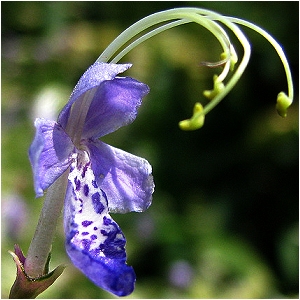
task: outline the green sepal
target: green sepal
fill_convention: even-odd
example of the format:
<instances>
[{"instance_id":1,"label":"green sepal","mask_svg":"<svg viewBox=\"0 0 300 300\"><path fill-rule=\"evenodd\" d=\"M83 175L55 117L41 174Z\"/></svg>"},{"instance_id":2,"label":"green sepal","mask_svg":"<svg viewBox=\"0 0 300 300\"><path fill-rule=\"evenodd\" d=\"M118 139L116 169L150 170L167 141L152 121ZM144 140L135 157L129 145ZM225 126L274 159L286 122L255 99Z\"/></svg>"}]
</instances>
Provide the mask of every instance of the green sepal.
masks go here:
<instances>
[{"instance_id":1,"label":"green sepal","mask_svg":"<svg viewBox=\"0 0 300 300\"><path fill-rule=\"evenodd\" d=\"M33 278L27 275L24 268L24 264L26 259L23 254L22 251L18 245L15 245L15 252L9 251L13 258L16 264L17 268L17 276L15 281L10 291L9 298L12 299L33 299L35 298L53 284L56 279L61 275L66 266L60 265L55 269L52 272L48 273L50 260L50 253L47 262L44 269L44 274L37 278Z\"/></svg>"}]
</instances>

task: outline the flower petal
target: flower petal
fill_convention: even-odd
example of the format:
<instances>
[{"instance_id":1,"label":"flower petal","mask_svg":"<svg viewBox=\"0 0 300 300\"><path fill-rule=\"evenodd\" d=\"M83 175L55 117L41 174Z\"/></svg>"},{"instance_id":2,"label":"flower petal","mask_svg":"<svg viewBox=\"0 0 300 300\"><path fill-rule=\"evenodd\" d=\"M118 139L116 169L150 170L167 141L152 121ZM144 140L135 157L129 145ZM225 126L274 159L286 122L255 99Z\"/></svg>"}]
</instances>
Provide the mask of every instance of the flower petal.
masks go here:
<instances>
[{"instance_id":1,"label":"flower petal","mask_svg":"<svg viewBox=\"0 0 300 300\"><path fill-rule=\"evenodd\" d=\"M145 210L150 206L152 199L152 194L154 190L154 185L153 178L151 174L152 168L148 161L144 159L108 145L98 140L94 141L90 140L87 145L89 149L90 153L93 171L96 177L97 183L106 194L108 198L108 206L110 211L113 212L124 213L132 211L140 212Z\"/></svg>"},{"instance_id":2,"label":"flower petal","mask_svg":"<svg viewBox=\"0 0 300 300\"><path fill-rule=\"evenodd\" d=\"M74 147L73 143L60 125L53 121L42 119L35 119L36 134L29 150L29 156L33 171L34 177L34 185L37 198L43 195L43 191L49 187L69 166L71 161L71 157Z\"/></svg>"},{"instance_id":3,"label":"flower petal","mask_svg":"<svg viewBox=\"0 0 300 300\"><path fill-rule=\"evenodd\" d=\"M82 76L79 80L74 89L72 93L68 102L62 110L58 118L58 123L65 129L67 124L72 104L77 100L80 101L83 97L86 92L91 89L100 86L102 82L114 79L116 75L125 71L132 66L129 64L114 64L102 63L96 62L88 68L86 72Z\"/></svg>"},{"instance_id":4,"label":"flower petal","mask_svg":"<svg viewBox=\"0 0 300 300\"><path fill-rule=\"evenodd\" d=\"M118 296L125 296L129 294L133 291L136 277L133 268L126 265L125 238L121 230L108 213L107 199L105 194L98 186L91 168L89 159L86 153L78 154L78 161L72 164L69 176L69 185L65 202L65 213L64 217L66 237L66 249L69 256L74 265L78 268L92 281L98 286Z\"/></svg>"},{"instance_id":5,"label":"flower petal","mask_svg":"<svg viewBox=\"0 0 300 300\"><path fill-rule=\"evenodd\" d=\"M93 137L98 138L114 131L121 127L132 123L136 117L138 108L142 102L142 98L150 91L147 85L129 77L125 77L123 78L116 78L112 80L103 82L99 87L95 93L87 115L82 135L83 138L89 138Z\"/></svg>"}]
</instances>

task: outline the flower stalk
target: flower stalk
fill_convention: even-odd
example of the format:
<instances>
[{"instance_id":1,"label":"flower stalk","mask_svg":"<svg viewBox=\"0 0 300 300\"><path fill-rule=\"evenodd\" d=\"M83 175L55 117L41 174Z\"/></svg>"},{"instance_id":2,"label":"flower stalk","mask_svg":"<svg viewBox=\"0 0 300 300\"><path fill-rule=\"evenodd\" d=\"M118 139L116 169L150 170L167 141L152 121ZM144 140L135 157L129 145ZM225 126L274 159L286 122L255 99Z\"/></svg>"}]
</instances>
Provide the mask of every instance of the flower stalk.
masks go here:
<instances>
[{"instance_id":1,"label":"flower stalk","mask_svg":"<svg viewBox=\"0 0 300 300\"><path fill-rule=\"evenodd\" d=\"M48 274L49 270L48 268L50 260L50 254L45 266L44 275L40 276L36 278L33 278L27 275L24 269L24 264L26 260L21 250L18 245L15 245L15 252L9 251L13 258L16 264L17 268L17 276L15 281L10 291L9 298L12 299L31 299L35 298L53 284L56 279L60 276L65 268L66 266L60 265Z\"/></svg>"},{"instance_id":2,"label":"flower stalk","mask_svg":"<svg viewBox=\"0 0 300 300\"><path fill-rule=\"evenodd\" d=\"M63 207L64 202L64 198L66 190L68 172L66 171L60 178L56 180L54 184L50 186L47 192L43 206L35 233L30 245L25 262L24 266L24 270L29 277L34 278L38 278L45 275L45 266L48 260L49 255L51 251L51 247L57 224L59 218Z\"/></svg>"}]
</instances>

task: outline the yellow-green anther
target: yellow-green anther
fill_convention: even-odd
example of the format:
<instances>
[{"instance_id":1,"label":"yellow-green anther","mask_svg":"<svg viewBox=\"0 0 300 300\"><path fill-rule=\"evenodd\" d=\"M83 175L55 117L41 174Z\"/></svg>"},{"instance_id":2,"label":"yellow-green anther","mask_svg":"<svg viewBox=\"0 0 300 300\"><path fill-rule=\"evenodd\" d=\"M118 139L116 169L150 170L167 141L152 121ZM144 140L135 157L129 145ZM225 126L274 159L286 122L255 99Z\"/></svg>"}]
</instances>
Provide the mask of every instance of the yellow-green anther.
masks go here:
<instances>
[{"instance_id":1,"label":"yellow-green anther","mask_svg":"<svg viewBox=\"0 0 300 300\"><path fill-rule=\"evenodd\" d=\"M285 94L284 92L280 92L277 97L277 102L276 107L278 114L282 117L286 117L287 115L287 111L288 107L292 104L292 99Z\"/></svg>"},{"instance_id":2,"label":"yellow-green anther","mask_svg":"<svg viewBox=\"0 0 300 300\"><path fill-rule=\"evenodd\" d=\"M180 122L179 123L179 127L183 130L189 131L194 130L196 130L202 127L203 126L205 117L203 113L202 115L203 109L202 103L196 102L193 111L193 116L189 119L184 120Z\"/></svg>"},{"instance_id":3,"label":"yellow-green anther","mask_svg":"<svg viewBox=\"0 0 300 300\"><path fill-rule=\"evenodd\" d=\"M213 78L214 84L213 90L205 90L203 93L203 95L207 98L211 100L220 93L224 90L225 86L223 83L224 82L219 81L219 77L216 75L215 74Z\"/></svg>"},{"instance_id":4,"label":"yellow-green anther","mask_svg":"<svg viewBox=\"0 0 300 300\"><path fill-rule=\"evenodd\" d=\"M233 46L231 44L230 47L230 71L233 71L237 62L238 62L238 57L236 52Z\"/></svg>"},{"instance_id":5,"label":"yellow-green anther","mask_svg":"<svg viewBox=\"0 0 300 300\"><path fill-rule=\"evenodd\" d=\"M223 53L222 52L220 56L221 60L226 60L227 62L228 58L228 54L224 52Z\"/></svg>"},{"instance_id":6,"label":"yellow-green anther","mask_svg":"<svg viewBox=\"0 0 300 300\"><path fill-rule=\"evenodd\" d=\"M196 102L198 103L195 103L193 110L193 116L197 114L202 112L203 111L203 107L201 103L200 102Z\"/></svg>"}]
</instances>

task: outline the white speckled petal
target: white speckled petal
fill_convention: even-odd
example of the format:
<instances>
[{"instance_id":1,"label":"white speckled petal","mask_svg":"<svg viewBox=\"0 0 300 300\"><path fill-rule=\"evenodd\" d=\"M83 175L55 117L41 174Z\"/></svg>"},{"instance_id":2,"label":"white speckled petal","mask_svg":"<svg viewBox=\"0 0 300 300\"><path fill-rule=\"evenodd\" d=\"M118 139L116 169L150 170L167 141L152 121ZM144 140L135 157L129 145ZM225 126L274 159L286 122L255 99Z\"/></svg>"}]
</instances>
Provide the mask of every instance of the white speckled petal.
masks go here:
<instances>
[{"instance_id":1,"label":"white speckled petal","mask_svg":"<svg viewBox=\"0 0 300 300\"><path fill-rule=\"evenodd\" d=\"M86 152L82 152L77 154L77 159L72 163L69 178L69 185L65 202L65 213L64 217L66 238L66 249L68 254L74 265L80 269L86 276L98 286L118 296L124 296L129 294L134 290L135 276L134 269L126 264L125 238L117 223L109 215L106 195L98 186L91 168L91 163Z\"/></svg>"}]
</instances>

